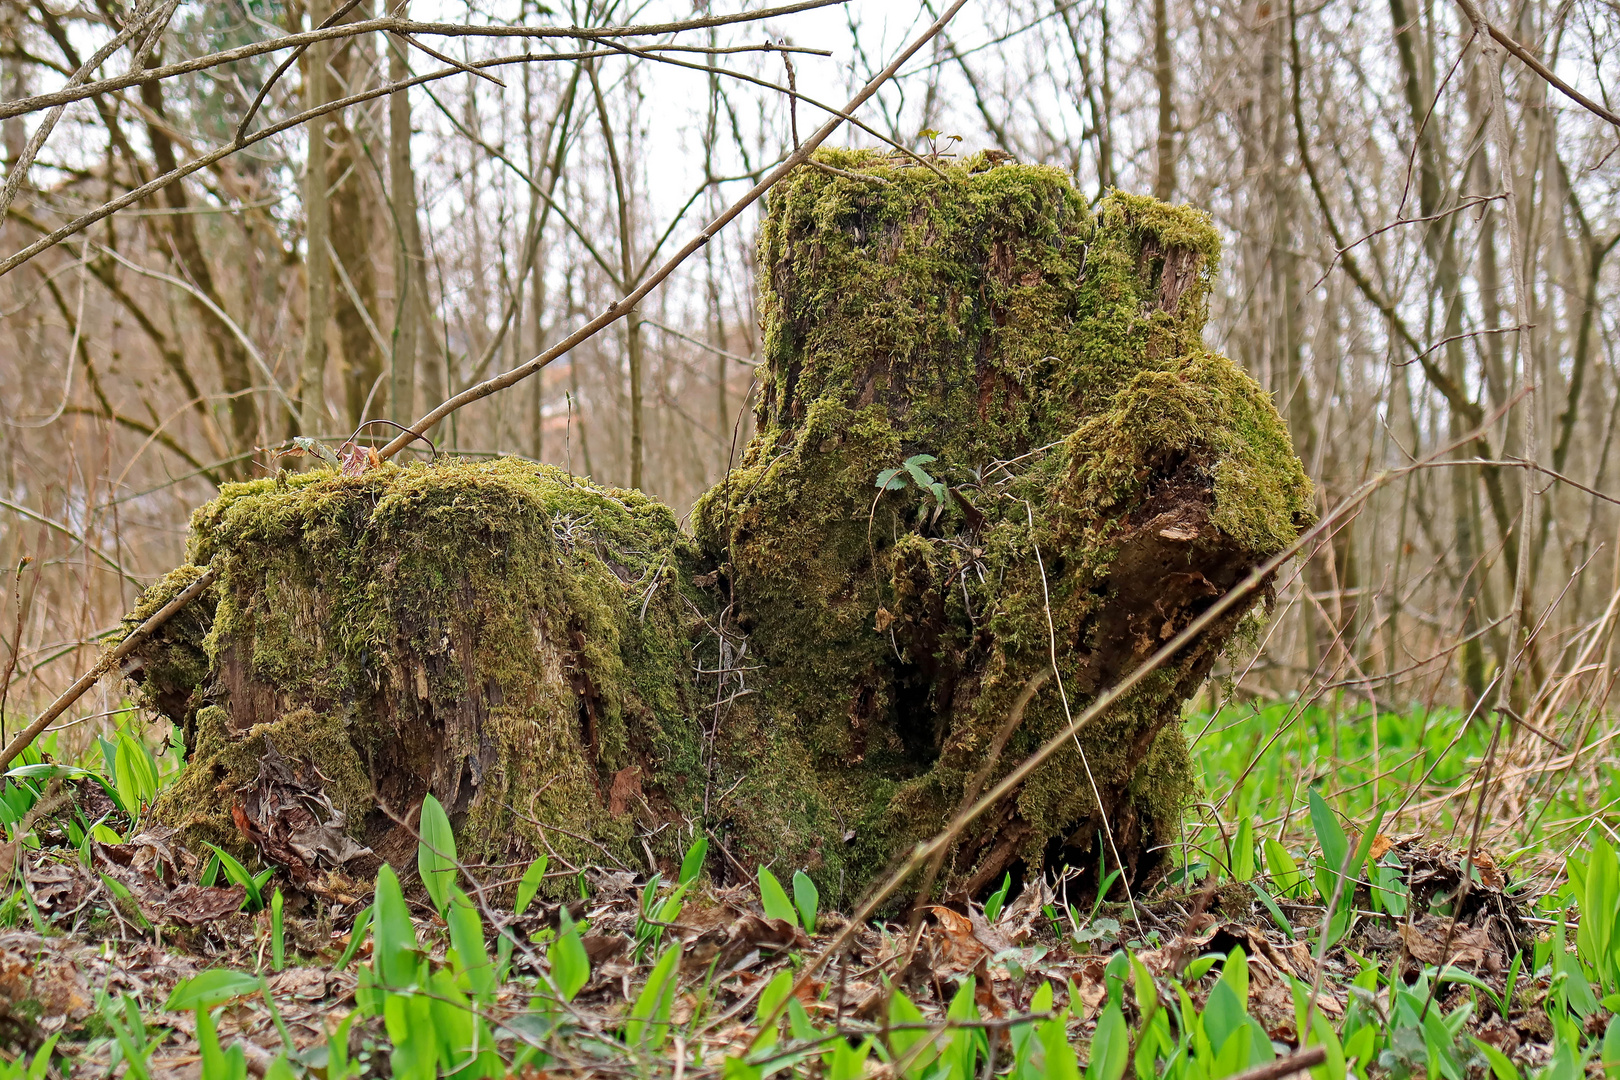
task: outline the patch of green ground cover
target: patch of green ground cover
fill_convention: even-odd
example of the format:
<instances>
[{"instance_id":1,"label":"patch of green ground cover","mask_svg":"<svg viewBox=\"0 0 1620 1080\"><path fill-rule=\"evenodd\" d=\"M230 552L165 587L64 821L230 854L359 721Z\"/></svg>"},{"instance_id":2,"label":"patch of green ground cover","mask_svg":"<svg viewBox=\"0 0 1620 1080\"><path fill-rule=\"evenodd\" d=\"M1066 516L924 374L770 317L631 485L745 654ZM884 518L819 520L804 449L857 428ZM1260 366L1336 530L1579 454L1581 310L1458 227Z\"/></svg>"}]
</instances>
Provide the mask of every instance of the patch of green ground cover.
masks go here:
<instances>
[{"instance_id":1,"label":"patch of green ground cover","mask_svg":"<svg viewBox=\"0 0 1620 1080\"><path fill-rule=\"evenodd\" d=\"M347 959L360 964L353 1014L340 1002L319 1038L283 1033L266 1074L282 1080L353 1075L387 1065L395 1075L493 1077L542 1068L574 1075L720 1076L728 1078L893 1076L929 1080L980 1075L991 1055L982 1023L994 1020L1010 1036L993 1057L998 1076L1220 1080L1316 1043L1326 1051L1313 1080L1444 1077L1448 1080L1579 1080L1620 1070L1620 863L1601 836L1568 844L1559 887L1534 905L1546 921L1497 967L1435 969L1354 933L1351 923L1401 922L1397 901L1432 925L1444 898L1408 893L1399 861L1380 866L1380 899L1344 905L1329 886L1338 850L1370 857L1353 826L1371 823L1402 798L1462 792L1490 737L1487 726L1451 708L1380 713L1376 755L1370 707L1235 706L1187 720L1194 766L1213 797L1233 790L1251 818L1298 805L1298 881L1290 887L1256 873L1271 857L1254 854L1254 884L1294 917L1292 932L1313 957L1324 920L1308 915L1316 904L1341 906L1343 919L1332 919L1324 992L1342 1007L1307 1011L1311 979L1289 978L1268 992L1241 949L1188 955L1185 969L1166 968L1162 937L1125 945L1126 905L1075 915L1073 926L1047 907L1029 939L989 962L998 993L1015 990L1014 1016L987 1015L980 974L964 973L894 990L869 1019L833 1007L833 979L790 1001L787 990L815 949L786 944L747 977L761 990L727 1040L708 1040L725 1011L717 969L688 961L702 953L658 930L713 902L699 878L702 850L687 852L678 881L653 877L637 891L592 900L591 925L518 923L501 902L485 908L449 886L457 847L437 802L437 848L418 847L423 881L438 872L446 886L432 899L440 918L413 918L392 871L354 930ZM213 1011L229 1003L235 1015L299 1007L265 969L265 934L272 972L333 959L302 948L274 905L244 938L244 950L198 962L214 969L143 996L97 993L90 1017L70 1026L33 1061L59 1056L146 1076L177 1057L201 1057L203 1078L242 1076L240 1036ZM775 875L759 872L765 915L816 932L818 901L804 874L793 874L793 898ZM612 917L613 904L635 906L637 950L628 969L600 976L584 945L585 934L628 933L629 921ZM1560 787L1546 817L1600 805L1616 787L1608 769L1596 790ZM0 924L21 927L47 921L19 890L0 907ZM1069 956L1108 955L1096 1000ZM984 919L1004 928L1016 920L999 901ZM195 1013L195 1055L189 1031L173 1022L175 1012ZM538 884L548 862L542 857L521 876ZM120 790L116 758L102 767ZM1154 906L1165 894L1148 892L1135 902ZM1435 816L1433 828L1450 828L1456 818Z\"/></svg>"},{"instance_id":2,"label":"patch of green ground cover","mask_svg":"<svg viewBox=\"0 0 1620 1080\"><path fill-rule=\"evenodd\" d=\"M257 1058L274 1080L392 1074L399 1077L682 1076L759 1080L775 1075L823 1080L884 1076L913 1080L967 1080L978 1075L1079 1080L1221 1080L1318 1046L1317 1064L1275 1074L1310 1071L1312 1079L1579 1080L1620 1068L1620 862L1602 841L1570 857L1555 929L1538 937L1502 971L1412 964L1404 949L1376 955L1344 951L1321 982L1277 967L1279 943L1215 948L1195 956L1158 948L1113 948L1095 971L1063 960L1063 930L1050 911L1035 936L975 969L885 988L860 1014L832 1002L847 980L810 983L803 997L791 992L813 951L801 940L757 952L740 987L725 987L736 974L691 959L690 943L652 936L644 956L606 972L586 949L587 929L559 909L557 926L530 930L445 883L434 918L414 917L397 877L388 869L342 963L359 960L352 1010L294 1028L276 1010L300 1007L249 955L179 980L169 972L138 995L99 992L91 1016L62 1033L64 1067L76 1058L106 1075L150 1076L179 1059L200 1060L203 1080L244 1077L246 1017L267 1013ZM650 880L640 894L618 893L639 911L637 935L651 910L670 923L686 903L708 907L697 873L702 850L688 851L679 881ZM791 903L780 881L760 870L761 902L767 915L790 925L813 923L817 905L798 874ZM423 879L454 864L454 842L440 820L441 851L418 850ZM272 970L300 960L297 944L271 915ZM613 923L611 901L592 908L592 935ZM1005 926L1019 920L997 904L984 920ZM36 1061L49 1062L58 1045L54 1036ZM1320 956L1303 925L1304 950Z\"/></svg>"},{"instance_id":3,"label":"patch of green ground cover","mask_svg":"<svg viewBox=\"0 0 1620 1080\"><path fill-rule=\"evenodd\" d=\"M1493 725L1454 707L1411 705L1399 710L1376 709L1361 699L1304 705L1294 702L1228 704L1212 716L1207 710L1188 713L1184 726L1201 789L1221 806L1222 820L1252 819L1257 836L1310 832L1306 811L1308 790L1315 789L1350 822L1366 822L1381 812L1387 815L1383 831L1422 832L1432 838L1465 843L1475 803L1462 801L1489 748ZM1552 773L1542 780L1532 812L1517 824L1510 849L1496 852L1498 859L1516 860L1532 854L1564 854L1573 840L1592 829L1595 815L1620 822L1620 768L1600 760L1592 766L1600 782L1592 784L1592 773ZM1213 825L1189 833L1193 847L1215 835Z\"/></svg>"}]
</instances>

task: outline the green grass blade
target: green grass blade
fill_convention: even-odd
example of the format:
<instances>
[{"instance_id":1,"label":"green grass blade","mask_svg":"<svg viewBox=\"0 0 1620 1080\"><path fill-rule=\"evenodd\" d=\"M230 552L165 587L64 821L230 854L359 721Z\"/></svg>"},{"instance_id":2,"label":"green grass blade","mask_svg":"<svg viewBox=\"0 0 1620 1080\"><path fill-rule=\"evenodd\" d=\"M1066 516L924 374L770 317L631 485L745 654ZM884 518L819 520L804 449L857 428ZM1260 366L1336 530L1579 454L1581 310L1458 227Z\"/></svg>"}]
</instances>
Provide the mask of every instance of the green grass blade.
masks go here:
<instances>
[{"instance_id":1,"label":"green grass blade","mask_svg":"<svg viewBox=\"0 0 1620 1080\"><path fill-rule=\"evenodd\" d=\"M548 856L540 855L529 864L518 884L514 904L514 914L521 916L532 901L543 881L549 862Z\"/></svg>"},{"instance_id":2,"label":"green grass blade","mask_svg":"<svg viewBox=\"0 0 1620 1080\"><path fill-rule=\"evenodd\" d=\"M761 900L765 915L772 919L781 919L795 926L799 925L797 914L784 889L778 880L767 867L760 865L758 872L758 881Z\"/></svg>"},{"instance_id":3,"label":"green grass blade","mask_svg":"<svg viewBox=\"0 0 1620 1080\"><path fill-rule=\"evenodd\" d=\"M418 870L431 899L442 915L446 911L450 890L455 882L457 854L453 831L443 807L435 797L430 794L423 801L419 829Z\"/></svg>"},{"instance_id":4,"label":"green grass blade","mask_svg":"<svg viewBox=\"0 0 1620 1080\"><path fill-rule=\"evenodd\" d=\"M807 933L815 934L819 903L819 891L811 878L800 869L794 873L792 880L793 894L796 908L803 921L803 925Z\"/></svg>"}]
</instances>

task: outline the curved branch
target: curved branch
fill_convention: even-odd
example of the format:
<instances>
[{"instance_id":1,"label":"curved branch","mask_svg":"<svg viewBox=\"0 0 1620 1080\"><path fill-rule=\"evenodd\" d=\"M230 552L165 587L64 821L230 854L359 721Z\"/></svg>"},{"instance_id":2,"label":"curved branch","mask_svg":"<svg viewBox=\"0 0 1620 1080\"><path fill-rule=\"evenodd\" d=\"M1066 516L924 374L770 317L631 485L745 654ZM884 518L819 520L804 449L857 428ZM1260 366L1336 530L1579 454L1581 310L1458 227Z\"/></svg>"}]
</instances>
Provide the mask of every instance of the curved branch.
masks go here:
<instances>
[{"instance_id":1,"label":"curved branch","mask_svg":"<svg viewBox=\"0 0 1620 1080\"><path fill-rule=\"evenodd\" d=\"M1493 24L1486 22L1485 26L1491 37L1522 62L1536 74L1570 99L1612 125L1620 128L1620 116L1598 103L1588 98L1561 79L1527 49Z\"/></svg>"},{"instance_id":2,"label":"curved branch","mask_svg":"<svg viewBox=\"0 0 1620 1080\"><path fill-rule=\"evenodd\" d=\"M447 68L392 83L384 84L295 115L246 137L232 141L159 176L92 211L75 218L29 246L0 261L0 277L76 233L196 172L200 171L245 148L324 115L414 86L458 74L456 68ZM470 66L484 68L538 60L583 59L613 54L612 50L593 50L574 54L549 54L545 57L529 53L510 55L476 62Z\"/></svg>"},{"instance_id":3,"label":"curved branch","mask_svg":"<svg viewBox=\"0 0 1620 1080\"><path fill-rule=\"evenodd\" d=\"M501 26L475 26L384 17L286 35L195 58L74 87L0 103L0 120L120 90L148 80L161 80L289 48L299 48L320 41L379 32L454 37L517 37L529 39L569 39L582 42L604 41L612 38L660 36L708 27L760 21L841 3L848 0L801 0L795 4L723 16L709 16L661 24L602 28ZM533 59L569 59L561 54L553 56L536 55Z\"/></svg>"},{"instance_id":4,"label":"curved branch","mask_svg":"<svg viewBox=\"0 0 1620 1080\"><path fill-rule=\"evenodd\" d=\"M154 426L115 411L110 412L102 408L78 405L66 407L65 413L106 418L119 425L144 436L150 441L158 443L180 458L217 487L223 482L217 473L184 448L173 436Z\"/></svg>"},{"instance_id":5,"label":"curved branch","mask_svg":"<svg viewBox=\"0 0 1620 1080\"><path fill-rule=\"evenodd\" d=\"M547 365L633 311L638 303L688 258L709 243L715 235L809 157L841 125L843 115L854 112L894 76L902 64L936 36L967 2L956 0L940 17L860 90L841 112L834 115L790 156L714 220L636 288L554 346L518 367L467 389L438 405L412 425L411 431L393 440L378 453L386 460L399 452L417 435L423 434L444 418L468 404L495 393L543 370Z\"/></svg>"}]
</instances>

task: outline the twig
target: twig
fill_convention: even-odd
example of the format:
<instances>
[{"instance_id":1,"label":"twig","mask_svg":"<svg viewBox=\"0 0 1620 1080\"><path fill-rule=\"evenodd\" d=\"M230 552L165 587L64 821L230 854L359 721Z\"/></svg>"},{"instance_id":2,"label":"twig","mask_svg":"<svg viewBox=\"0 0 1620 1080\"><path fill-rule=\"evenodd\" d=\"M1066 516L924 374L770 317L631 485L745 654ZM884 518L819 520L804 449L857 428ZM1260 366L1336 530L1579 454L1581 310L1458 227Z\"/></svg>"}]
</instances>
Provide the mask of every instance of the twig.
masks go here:
<instances>
[{"instance_id":1,"label":"twig","mask_svg":"<svg viewBox=\"0 0 1620 1080\"><path fill-rule=\"evenodd\" d=\"M235 131L234 138L239 141L244 137L250 124L266 97L284 74L305 52L310 47L307 43L298 46L282 61L265 81L239 123ZM344 4L314 28L318 31L329 28L358 5L361 0L347 0Z\"/></svg>"},{"instance_id":2,"label":"twig","mask_svg":"<svg viewBox=\"0 0 1620 1080\"><path fill-rule=\"evenodd\" d=\"M58 105L42 120L16 160L12 163L3 189L0 189L0 219L3 219L37 155L62 115L66 105ZM81 85L86 78L132 37L154 23L167 12L172 17L173 7L166 5L162 8L154 8L137 21L127 26L101 48L70 77L67 86L74 87Z\"/></svg>"},{"instance_id":3,"label":"twig","mask_svg":"<svg viewBox=\"0 0 1620 1080\"><path fill-rule=\"evenodd\" d=\"M873 174L863 174L837 168L820 161L811 161L811 165L820 171L840 177L874 183L885 186L891 182L887 178Z\"/></svg>"},{"instance_id":4,"label":"twig","mask_svg":"<svg viewBox=\"0 0 1620 1080\"><path fill-rule=\"evenodd\" d=\"M1452 207L1427 215L1416 217L1399 217L1395 220L1372 230L1361 237L1336 250L1336 255L1341 256L1352 249L1379 235L1404 225L1438 221L1448 216L1492 202L1505 199L1509 197L1504 193L1482 196L1472 196ZM1331 263L1326 272L1315 282L1318 286L1332 268Z\"/></svg>"},{"instance_id":5,"label":"twig","mask_svg":"<svg viewBox=\"0 0 1620 1080\"><path fill-rule=\"evenodd\" d=\"M710 242L716 234L804 161L843 123L843 114L832 117L799 148L677 252L665 264L644 279L643 283L562 341L526 363L469 388L441 403L412 425L412 432L421 435L447 416L466 405L492 395L532 375L636 309L639 302L693 254ZM933 25L858 92L841 113L853 113L898 71L899 67L943 28L967 0L957 0ZM404 434L390 442L379 453L386 460L404 448L408 440Z\"/></svg>"},{"instance_id":6,"label":"twig","mask_svg":"<svg viewBox=\"0 0 1620 1080\"><path fill-rule=\"evenodd\" d=\"M0 497L0 508L8 509L28 519L36 522L82 545L108 567L135 586L144 588L145 584L111 556L100 548L92 544L86 536L75 531L68 525L44 515L25 506Z\"/></svg>"},{"instance_id":7,"label":"twig","mask_svg":"<svg viewBox=\"0 0 1620 1080\"><path fill-rule=\"evenodd\" d=\"M658 322L644 317L642 321L642 326L649 326L669 334L679 339L693 344L713 354L744 365L750 368L757 368L761 361L720 349L709 343L696 338ZM851 173L846 174L841 170L832 170L841 174L865 179L869 177ZM831 168L818 162L811 162L819 168ZM869 179L881 179L876 176Z\"/></svg>"},{"instance_id":8,"label":"twig","mask_svg":"<svg viewBox=\"0 0 1620 1080\"><path fill-rule=\"evenodd\" d=\"M17 564L14 575L14 588L15 624L6 667L0 677L0 740L4 740L5 720L5 708L20 655L25 624L37 590L39 567L35 564L34 579L34 588L26 588L23 581L25 569L37 562L33 556L24 555Z\"/></svg>"},{"instance_id":9,"label":"twig","mask_svg":"<svg viewBox=\"0 0 1620 1080\"><path fill-rule=\"evenodd\" d=\"M447 68L369 89L295 115L241 139L236 139L180 166L71 221L0 262L0 277L76 233L196 172L213 165L228 156L291 128L336 111L458 73L457 69ZM509 55L476 62L471 66L485 68L545 59L583 59L610 54L610 49L568 54L553 54L545 58L529 53Z\"/></svg>"},{"instance_id":10,"label":"twig","mask_svg":"<svg viewBox=\"0 0 1620 1080\"><path fill-rule=\"evenodd\" d=\"M189 294L219 319L233 335L266 380L267 384L284 406L290 410L294 408L271 367L266 362L254 343L240 325L205 292L186 280L135 263L113 248L92 242L93 247L135 273L167 283Z\"/></svg>"},{"instance_id":11,"label":"twig","mask_svg":"<svg viewBox=\"0 0 1620 1080\"><path fill-rule=\"evenodd\" d=\"M1279 1080L1308 1070L1326 1062L1326 1048L1318 1044L1299 1051L1288 1056L1234 1075L1227 1080Z\"/></svg>"},{"instance_id":12,"label":"twig","mask_svg":"<svg viewBox=\"0 0 1620 1080\"><path fill-rule=\"evenodd\" d=\"M937 165L876 128L858 119L847 109L841 112L832 106L799 92L791 85L786 87L755 76L711 64L707 65L694 64L659 55L650 50L609 42L609 46L620 52L652 61L714 75L721 75L783 94L793 104L800 101L842 119L891 147L899 154L910 159L916 165L927 169L942 180L949 176ZM795 138L795 151L799 147Z\"/></svg>"},{"instance_id":13,"label":"twig","mask_svg":"<svg viewBox=\"0 0 1620 1080\"><path fill-rule=\"evenodd\" d=\"M505 82L497 77L472 67L448 55L433 49L408 33L399 33L399 37L428 55L445 63L451 64L464 73L472 75L490 82L503 89L507 88Z\"/></svg>"},{"instance_id":14,"label":"twig","mask_svg":"<svg viewBox=\"0 0 1620 1080\"><path fill-rule=\"evenodd\" d=\"M1535 328L1536 324L1523 326L1492 327L1451 335L1436 342L1411 359L1393 361L1394 366L1403 367L1415 362L1419 362L1438 349L1455 341L1496 334L1512 333Z\"/></svg>"},{"instance_id":15,"label":"twig","mask_svg":"<svg viewBox=\"0 0 1620 1080\"><path fill-rule=\"evenodd\" d=\"M581 42L601 42L620 37L660 37L689 30L760 21L847 2L843 0L802 0L794 4L718 16L713 15L666 23L615 27L538 27L519 25L467 25L416 21L389 16L273 38L176 63L38 95L0 103L0 120L87 98L108 94L148 81L166 79L284 49L305 46L320 41L380 32L421 34L450 37L515 37L533 40L569 39ZM564 53L550 56L535 55L532 59L573 59ZM774 44L768 51L781 51Z\"/></svg>"},{"instance_id":16,"label":"twig","mask_svg":"<svg viewBox=\"0 0 1620 1080\"><path fill-rule=\"evenodd\" d=\"M1620 127L1620 116L1584 95L1561 79L1527 49L1493 24L1483 22L1491 37L1543 79L1570 99L1611 124Z\"/></svg>"}]
</instances>

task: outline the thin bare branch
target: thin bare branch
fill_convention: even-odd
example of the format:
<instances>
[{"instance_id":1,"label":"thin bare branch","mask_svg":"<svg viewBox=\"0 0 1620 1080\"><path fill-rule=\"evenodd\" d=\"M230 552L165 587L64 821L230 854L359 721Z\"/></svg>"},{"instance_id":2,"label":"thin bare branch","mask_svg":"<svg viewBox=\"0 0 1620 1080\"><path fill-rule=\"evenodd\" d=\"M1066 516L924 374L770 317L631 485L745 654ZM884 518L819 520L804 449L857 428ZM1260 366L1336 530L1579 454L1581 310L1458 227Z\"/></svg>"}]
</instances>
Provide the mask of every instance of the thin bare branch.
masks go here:
<instances>
[{"instance_id":1,"label":"thin bare branch","mask_svg":"<svg viewBox=\"0 0 1620 1080\"><path fill-rule=\"evenodd\" d=\"M702 17L659 24L599 28L478 25L418 21L388 17L377 18L278 37L126 75L0 103L0 120L117 91L151 80L162 80L285 49L305 47L314 42L377 33L462 37L557 39L591 42L626 37L664 36L707 27L756 22L848 2L844 0L801 0L795 4L727 15ZM574 59L568 56L536 54L532 59Z\"/></svg>"},{"instance_id":2,"label":"thin bare branch","mask_svg":"<svg viewBox=\"0 0 1620 1080\"><path fill-rule=\"evenodd\" d=\"M842 115L836 115L815 132L798 150L759 182L632 291L556 345L522 365L464 391L437 406L412 425L411 431L392 440L379 453L386 460L405 448L415 436L424 434L442 419L466 405L520 382L625 316L680 265L795 168L802 163L842 124ZM956 0L934 24L856 94L840 114L852 113L876 93L912 55L936 35L965 4L967 0Z\"/></svg>"}]
</instances>

